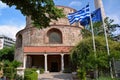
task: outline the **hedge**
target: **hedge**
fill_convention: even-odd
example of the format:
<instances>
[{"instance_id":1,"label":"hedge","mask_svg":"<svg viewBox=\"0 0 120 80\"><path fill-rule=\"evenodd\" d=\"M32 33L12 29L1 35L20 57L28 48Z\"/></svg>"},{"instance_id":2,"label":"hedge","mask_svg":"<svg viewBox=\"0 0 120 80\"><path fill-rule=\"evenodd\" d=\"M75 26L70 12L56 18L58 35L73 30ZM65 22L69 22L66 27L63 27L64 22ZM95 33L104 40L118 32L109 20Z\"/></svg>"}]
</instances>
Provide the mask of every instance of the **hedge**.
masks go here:
<instances>
[{"instance_id":1,"label":"hedge","mask_svg":"<svg viewBox=\"0 0 120 80\"><path fill-rule=\"evenodd\" d=\"M24 80L38 80L38 75L35 69L26 69L24 75Z\"/></svg>"}]
</instances>

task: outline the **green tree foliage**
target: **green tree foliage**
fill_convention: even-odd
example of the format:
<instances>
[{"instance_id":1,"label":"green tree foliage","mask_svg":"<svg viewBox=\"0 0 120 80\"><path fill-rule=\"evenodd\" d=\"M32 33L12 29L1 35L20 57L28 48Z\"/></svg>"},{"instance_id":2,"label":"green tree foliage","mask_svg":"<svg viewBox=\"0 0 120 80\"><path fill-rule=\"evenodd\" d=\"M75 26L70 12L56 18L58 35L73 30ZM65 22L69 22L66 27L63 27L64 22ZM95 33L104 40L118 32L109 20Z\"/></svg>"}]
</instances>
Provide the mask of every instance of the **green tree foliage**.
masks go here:
<instances>
[{"instance_id":1,"label":"green tree foliage","mask_svg":"<svg viewBox=\"0 0 120 80\"><path fill-rule=\"evenodd\" d=\"M93 25L94 32L94 36L100 35L98 36L104 36L104 30L103 32L102 22L94 22ZM82 34L83 38L87 38L91 36L92 36L91 30L91 26L88 26L86 30L86 26L84 29L82 29L81 33L82 31Z\"/></svg>"},{"instance_id":2,"label":"green tree foliage","mask_svg":"<svg viewBox=\"0 0 120 80\"><path fill-rule=\"evenodd\" d=\"M87 38L91 36L92 36L92 35L90 31L91 30L83 29L82 29L81 33L83 38Z\"/></svg>"},{"instance_id":3,"label":"green tree foliage","mask_svg":"<svg viewBox=\"0 0 120 80\"><path fill-rule=\"evenodd\" d=\"M117 24L113 24L114 20L113 19L109 19L109 17L106 17L104 21L106 25L104 26L106 26L106 30L108 34L108 36L112 37L114 35L111 33L115 31L117 29L115 28L120 26Z\"/></svg>"},{"instance_id":4,"label":"green tree foliage","mask_svg":"<svg viewBox=\"0 0 120 80\"><path fill-rule=\"evenodd\" d=\"M13 61L14 59L14 47L6 47L0 50L0 61L5 60Z\"/></svg>"},{"instance_id":5,"label":"green tree foliage","mask_svg":"<svg viewBox=\"0 0 120 80\"><path fill-rule=\"evenodd\" d=\"M111 60L113 59L111 58L120 59L120 55L119 53L120 47L120 43L110 40L109 41L110 52L110 56L107 55L107 53L105 41L104 37L95 37L96 51L96 57L93 49L92 38L87 38L82 41L71 50L71 59L74 64L77 65L78 71L81 75L82 73L83 78L86 74L86 72L93 70L94 72L97 66L97 68L100 72L101 71L106 70L110 71L108 70L109 66L109 63L107 63ZM84 77L83 80L86 80Z\"/></svg>"},{"instance_id":6,"label":"green tree foliage","mask_svg":"<svg viewBox=\"0 0 120 80\"><path fill-rule=\"evenodd\" d=\"M4 68L4 76L6 76L8 80L14 80L15 76L16 76L16 72L17 72L15 68L11 67L8 67Z\"/></svg>"},{"instance_id":7,"label":"green tree foliage","mask_svg":"<svg viewBox=\"0 0 120 80\"><path fill-rule=\"evenodd\" d=\"M95 22L93 25L95 37L97 35L104 35L103 27L102 26L102 22Z\"/></svg>"},{"instance_id":8,"label":"green tree foliage","mask_svg":"<svg viewBox=\"0 0 120 80\"><path fill-rule=\"evenodd\" d=\"M24 75L24 80L38 80L38 75L35 69L26 69Z\"/></svg>"},{"instance_id":9,"label":"green tree foliage","mask_svg":"<svg viewBox=\"0 0 120 80\"><path fill-rule=\"evenodd\" d=\"M11 7L11 6L15 5L16 7L16 9L20 10L23 15L27 16L31 16L31 18L34 22L32 23L34 23L36 27L40 28L44 28L48 26L49 26L49 24L51 20L51 19L56 20L59 18L64 17L64 14L63 14L61 9L56 8L54 3L53 0L23 0L25 1L17 0L1 0L2 2L7 4L7 5Z\"/></svg>"},{"instance_id":10,"label":"green tree foliage","mask_svg":"<svg viewBox=\"0 0 120 80\"><path fill-rule=\"evenodd\" d=\"M4 62L3 60L4 66L5 67L3 68L8 67L16 68L19 67L21 64L22 63L15 60L10 62L11 61L6 60Z\"/></svg>"},{"instance_id":11,"label":"green tree foliage","mask_svg":"<svg viewBox=\"0 0 120 80\"><path fill-rule=\"evenodd\" d=\"M21 63L17 61L13 61L11 62L7 60L3 61L4 65L3 64L4 68L3 66L4 77L5 76L10 80L15 80L13 79L18 78L17 72L16 68L20 66L21 64Z\"/></svg>"},{"instance_id":12,"label":"green tree foliage","mask_svg":"<svg viewBox=\"0 0 120 80\"><path fill-rule=\"evenodd\" d=\"M108 34L108 37L113 37L113 32L116 31L116 27L120 27L119 26L118 24L113 24L114 20L109 18L110 17L106 17L104 20L107 34ZM104 35L103 23L101 22L96 22L93 24L94 30L94 34L97 35Z\"/></svg>"},{"instance_id":13,"label":"green tree foliage","mask_svg":"<svg viewBox=\"0 0 120 80\"><path fill-rule=\"evenodd\" d=\"M118 35L113 37L113 40L118 41L120 41L120 34L118 34Z\"/></svg>"},{"instance_id":14,"label":"green tree foliage","mask_svg":"<svg viewBox=\"0 0 120 80\"><path fill-rule=\"evenodd\" d=\"M0 63L2 63L2 65L0 65L0 68L2 68L4 76L5 76L11 80L15 79L17 73L16 72L16 68L20 66L22 64L20 62L16 61L14 61L14 47L6 47L0 50Z\"/></svg>"},{"instance_id":15,"label":"green tree foliage","mask_svg":"<svg viewBox=\"0 0 120 80\"><path fill-rule=\"evenodd\" d=\"M120 27L118 24L113 24L114 20L113 19L109 19L109 17L106 17L104 21L105 23L106 31L109 38L113 38L114 37L113 32L117 30L115 29L118 27ZM93 23L94 35L97 36L104 36L104 32L103 23L101 22L95 22ZM87 29L83 29L82 32L83 38L86 38L92 35L91 30L91 26L87 26L89 27Z\"/></svg>"}]
</instances>

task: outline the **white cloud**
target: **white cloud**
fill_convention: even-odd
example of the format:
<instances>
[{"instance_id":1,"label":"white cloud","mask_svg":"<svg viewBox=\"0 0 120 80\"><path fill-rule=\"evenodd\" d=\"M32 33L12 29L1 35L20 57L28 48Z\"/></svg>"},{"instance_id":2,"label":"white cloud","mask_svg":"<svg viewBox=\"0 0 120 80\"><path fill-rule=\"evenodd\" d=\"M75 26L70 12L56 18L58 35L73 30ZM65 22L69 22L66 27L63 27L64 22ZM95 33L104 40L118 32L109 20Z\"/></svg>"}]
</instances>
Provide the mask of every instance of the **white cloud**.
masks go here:
<instances>
[{"instance_id":1,"label":"white cloud","mask_svg":"<svg viewBox=\"0 0 120 80\"><path fill-rule=\"evenodd\" d=\"M18 27L17 26L7 25L0 25L0 33L1 35L5 35L14 39L15 39L15 36L17 32L25 27L25 25L22 25Z\"/></svg>"},{"instance_id":2,"label":"white cloud","mask_svg":"<svg viewBox=\"0 0 120 80\"><path fill-rule=\"evenodd\" d=\"M0 2L0 17L2 14L2 10L8 7L4 2L3 4L1 0Z\"/></svg>"},{"instance_id":3,"label":"white cloud","mask_svg":"<svg viewBox=\"0 0 120 80\"><path fill-rule=\"evenodd\" d=\"M81 6L82 3L79 1L73 1L68 5L71 6Z\"/></svg>"},{"instance_id":4,"label":"white cloud","mask_svg":"<svg viewBox=\"0 0 120 80\"><path fill-rule=\"evenodd\" d=\"M119 27L115 29L117 30L114 32L113 33L115 36L120 35L120 28Z\"/></svg>"},{"instance_id":5,"label":"white cloud","mask_svg":"<svg viewBox=\"0 0 120 80\"><path fill-rule=\"evenodd\" d=\"M116 14L112 14L107 16L109 17L109 18L114 20L113 24L114 23L115 24L119 24L120 26L120 15ZM120 35L120 28L116 28L116 31L112 33L117 36L118 35Z\"/></svg>"},{"instance_id":6,"label":"white cloud","mask_svg":"<svg viewBox=\"0 0 120 80\"><path fill-rule=\"evenodd\" d=\"M1 0L0 3L0 9L7 8L8 7L4 2L3 4Z\"/></svg>"}]
</instances>

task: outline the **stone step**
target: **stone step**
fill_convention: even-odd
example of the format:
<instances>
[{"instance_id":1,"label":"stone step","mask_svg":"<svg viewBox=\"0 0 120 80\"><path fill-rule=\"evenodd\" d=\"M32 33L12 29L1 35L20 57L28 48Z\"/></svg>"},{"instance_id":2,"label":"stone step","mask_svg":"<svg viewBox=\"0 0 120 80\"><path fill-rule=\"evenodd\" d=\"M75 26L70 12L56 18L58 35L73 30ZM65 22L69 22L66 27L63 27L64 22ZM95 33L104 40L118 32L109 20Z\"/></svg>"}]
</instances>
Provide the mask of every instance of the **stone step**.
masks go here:
<instances>
[{"instance_id":1,"label":"stone step","mask_svg":"<svg viewBox=\"0 0 120 80\"><path fill-rule=\"evenodd\" d=\"M72 78L72 74L68 73L60 73L54 72L56 73L49 73L39 74L38 80L74 80Z\"/></svg>"}]
</instances>

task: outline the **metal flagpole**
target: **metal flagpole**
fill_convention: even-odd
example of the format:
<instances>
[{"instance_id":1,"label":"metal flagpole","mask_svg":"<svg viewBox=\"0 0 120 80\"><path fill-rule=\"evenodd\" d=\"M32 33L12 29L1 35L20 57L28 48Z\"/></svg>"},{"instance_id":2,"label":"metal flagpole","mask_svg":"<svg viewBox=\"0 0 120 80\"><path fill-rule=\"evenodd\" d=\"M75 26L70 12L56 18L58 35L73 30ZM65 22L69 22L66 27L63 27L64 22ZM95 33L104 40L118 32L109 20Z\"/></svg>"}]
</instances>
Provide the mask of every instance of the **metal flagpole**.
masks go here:
<instances>
[{"instance_id":1,"label":"metal flagpole","mask_svg":"<svg viewBox=\"0 0 120 80\"><path fill-rule=\"evenodd\" d=\"M96 49L95 42L94 33L92 20L91 15L90 13L90 21L92 33L93 45L95 56L96 58Z\"/></svg>"},{"instance_id":2,"label":"metal flagpole","mask_svg":"<svg viewBox=\"0 0 120 80\"><path fill-rule=\"evenodd\" d=\"M105 38L106 42L107 51L108 57L110 55L109 46L107 36L106 29L103 17L102 16L102 20L104 31ZM112 66L111 61L109 61L110 71L111 78L113 78L112 70Z\"/></svg>"},{"instance_id":3,"label":"metal flagpole","mask_svg":"<svg viewBox=\"0 0 120 80\"><path fill-rule=\"evenodd\" d=\"M95 54L95 58L96 56L96 49L95 42L94 33L92 20L91 13L90 14L90 21L92 33L93 45L94 52Z\"/></svg>"},{"instance_id":4,"label":"metal flagpole","mask_svg":"<svg viewBox=\"0 0 120 80\"><path fill-rule=\"evenodd\" d=\"M96 60L96 50L95 41L94 32L92 20L91 13L90 14L90 21L92 33L92 38L93 42L94 54ZM96 67L95 76L96 80L99 80L97 79L98 75L98 71Z\"/></svg>"},{"instance_id":5,"label":"metal flagpole","mask_svg":"<svg viewBox=\"0 0 120 80\"><path fill-rule=\"evenodd\" d=\"M95 40L94 33L92 20L91 14L90 12L90 22L92 33L93 44L93 48L95 53L95 57L96 57L96 53ZM91 12L90 9L88 10ZM89 6L89 3L88 4ZM86 10L85 9L85 11L86 11Z\"/></svg>"}]
</instances>

